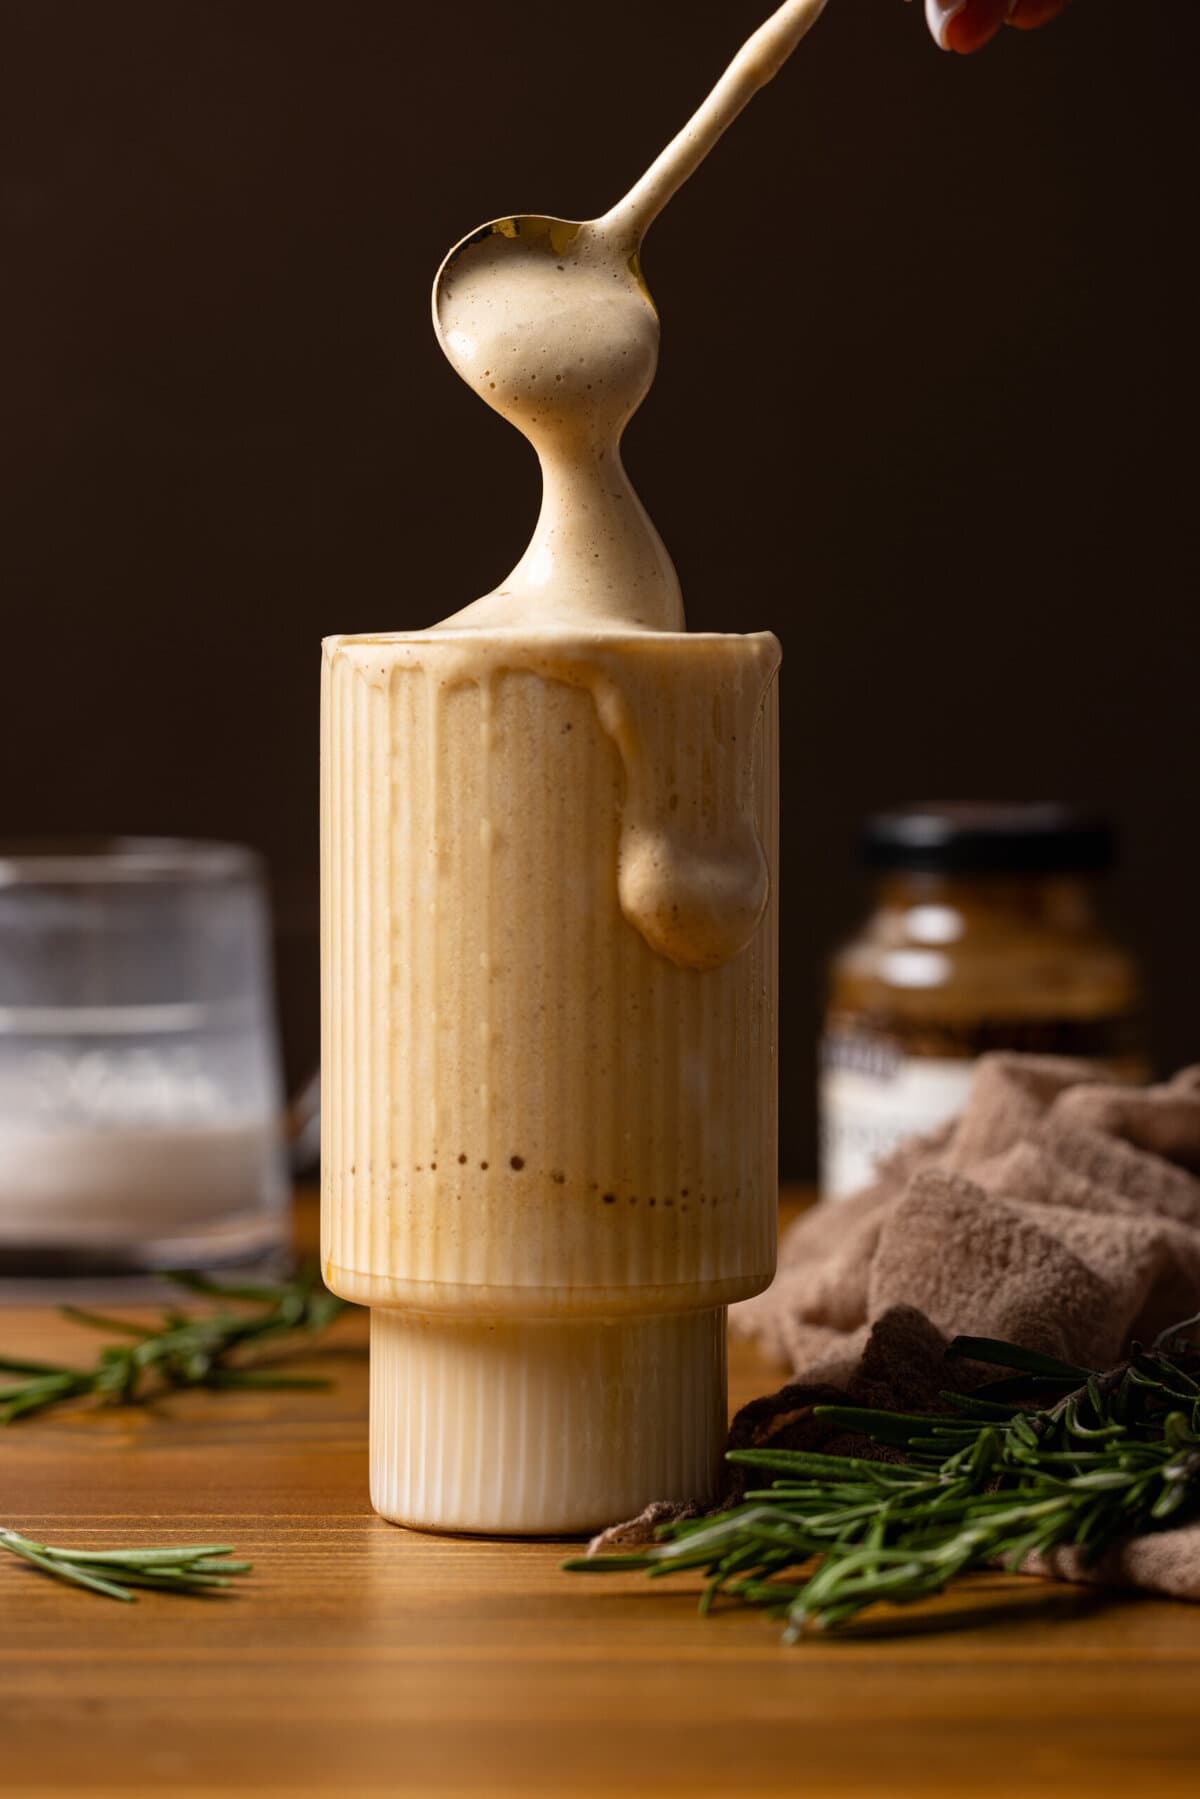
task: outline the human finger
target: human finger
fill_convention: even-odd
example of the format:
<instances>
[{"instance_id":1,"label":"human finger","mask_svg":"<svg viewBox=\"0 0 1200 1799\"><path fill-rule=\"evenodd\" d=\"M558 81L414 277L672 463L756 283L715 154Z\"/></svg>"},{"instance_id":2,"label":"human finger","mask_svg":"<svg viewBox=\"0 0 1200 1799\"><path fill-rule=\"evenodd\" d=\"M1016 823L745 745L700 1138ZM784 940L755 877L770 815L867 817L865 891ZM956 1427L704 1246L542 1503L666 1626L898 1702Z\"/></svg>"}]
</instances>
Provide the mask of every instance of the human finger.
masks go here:
<instances>
[{"instance_id":1,"label":"human finger","mask_svg":"<svg viewBox=\"0 0 1200 1799\"><path fill-rule=\"evenodd\" d=\"M926 0L926 20L935 41L944 49L968 55L981 48L999 31L1013 11L1016 0Z\"/></svg>"}]
</instances>

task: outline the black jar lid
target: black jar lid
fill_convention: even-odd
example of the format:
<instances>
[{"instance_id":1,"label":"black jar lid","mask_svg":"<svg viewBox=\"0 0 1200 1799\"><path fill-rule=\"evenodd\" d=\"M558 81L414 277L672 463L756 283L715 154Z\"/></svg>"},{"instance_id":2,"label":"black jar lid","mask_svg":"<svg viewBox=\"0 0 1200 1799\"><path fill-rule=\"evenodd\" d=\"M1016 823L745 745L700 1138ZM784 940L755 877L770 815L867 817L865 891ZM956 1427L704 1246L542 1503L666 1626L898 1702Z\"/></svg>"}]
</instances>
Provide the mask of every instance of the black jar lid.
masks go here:
<instances>
[{"instance_id":1,"label":"black jar lid","mask_svg":"<svg viewBox=\"0 0 1200 1799\"><path fill-rule=\"evenodd\" d=\"M862 833L862 853L865 866L878 870L1009 874L1098 873L1112 866L1116 849L1111 826L1101 817L1056 803L1012 803L954 802L919 805L880 813L867 820Z\"/></svg>"}]
</instances>

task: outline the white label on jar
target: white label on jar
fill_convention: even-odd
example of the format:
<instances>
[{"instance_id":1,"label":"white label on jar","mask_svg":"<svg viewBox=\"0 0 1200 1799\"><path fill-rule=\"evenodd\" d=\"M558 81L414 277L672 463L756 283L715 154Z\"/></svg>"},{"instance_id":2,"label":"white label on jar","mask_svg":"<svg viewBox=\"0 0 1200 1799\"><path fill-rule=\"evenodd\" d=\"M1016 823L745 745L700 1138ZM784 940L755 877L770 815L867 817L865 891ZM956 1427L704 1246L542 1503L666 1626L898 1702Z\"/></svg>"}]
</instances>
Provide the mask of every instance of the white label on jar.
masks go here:
<instances>
[{"instance_id":1,"label":"white label on jar","mask_svg":"<svg viewBox=\"0 0 1200 1799\"><path fill-rule=\"evenodd\" d=\"M874 1178L876 1163L907 1137L939 1128L963 1108L976 1064L972 1058L927 1058L898 1055L881 1059L877 1067L824 1066L820 1082L821 1188L824 1198L842 1198L862 1188Z\"/></svg>"}]
</instances>

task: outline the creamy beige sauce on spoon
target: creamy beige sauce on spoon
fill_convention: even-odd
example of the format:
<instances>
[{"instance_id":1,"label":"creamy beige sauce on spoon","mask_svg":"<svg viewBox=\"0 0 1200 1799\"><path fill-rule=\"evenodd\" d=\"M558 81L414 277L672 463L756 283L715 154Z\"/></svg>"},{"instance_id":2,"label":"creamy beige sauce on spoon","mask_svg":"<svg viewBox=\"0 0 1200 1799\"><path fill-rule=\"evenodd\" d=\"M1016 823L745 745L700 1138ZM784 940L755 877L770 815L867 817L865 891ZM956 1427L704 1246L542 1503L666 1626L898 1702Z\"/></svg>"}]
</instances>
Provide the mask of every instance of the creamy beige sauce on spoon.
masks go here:
<instances>
[{"instance_id":1,"label":"creamy beige sauce on spoon","mask_svg":"<svg viewBox=\"0 0 1200 1799\"><path fill-rule=\"evenodd\" d=\"M756 92L775 75L824 8L825 0L787 0L744 45L697 112L623 199L600 219L580 222L524 214L494 221L473 232L449 253L434 282L434 327L449 361L482 398L531 440L541 463L544 497L534 536L518 564L498 588L444 622L457 628L572 626L599 629L679 631L685 624L675 568L621 465L620 436L651 385L657 362L659 319L640 273L638 254L646 229Z\"/></svg>"}]
</instances>

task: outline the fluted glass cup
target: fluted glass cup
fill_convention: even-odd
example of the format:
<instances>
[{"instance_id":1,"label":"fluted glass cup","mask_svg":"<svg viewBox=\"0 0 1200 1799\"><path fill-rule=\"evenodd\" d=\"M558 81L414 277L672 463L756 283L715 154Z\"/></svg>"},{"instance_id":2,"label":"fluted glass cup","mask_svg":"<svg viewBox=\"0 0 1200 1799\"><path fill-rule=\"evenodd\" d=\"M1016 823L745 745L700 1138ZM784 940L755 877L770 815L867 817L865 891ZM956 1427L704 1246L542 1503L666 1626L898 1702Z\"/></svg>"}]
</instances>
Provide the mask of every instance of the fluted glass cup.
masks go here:
<instances>
[{"instance_id":1,"label":"fluted glass cup","mask_svg":"<svg viewBox=\"0 0 1200 1799\"><path fill-rule=\"evenodd\" d=\"M509 1534L585 1530L629 1515L653 1498L712 1500L718 1491L725 1434L726 1306L766 1286L774 1267L776 1218L776 1064L777 645L772 638L667 634L523 643L515 632L328 640L323 689L323 855L322 1246L324 1279L337 1292L372 1308L371 1474L373 1503L388 1519L428 1527ZM682 966L673 910L686 885L655 883L656 857L702 870L707 849L734 841L752 875L743 947L701 946L705 966Z\"/></svg>"}]
</instances>

